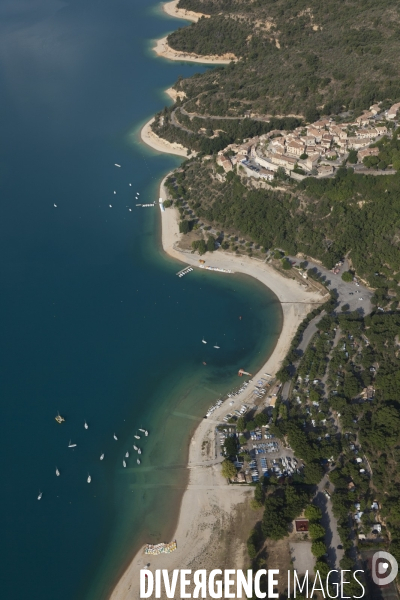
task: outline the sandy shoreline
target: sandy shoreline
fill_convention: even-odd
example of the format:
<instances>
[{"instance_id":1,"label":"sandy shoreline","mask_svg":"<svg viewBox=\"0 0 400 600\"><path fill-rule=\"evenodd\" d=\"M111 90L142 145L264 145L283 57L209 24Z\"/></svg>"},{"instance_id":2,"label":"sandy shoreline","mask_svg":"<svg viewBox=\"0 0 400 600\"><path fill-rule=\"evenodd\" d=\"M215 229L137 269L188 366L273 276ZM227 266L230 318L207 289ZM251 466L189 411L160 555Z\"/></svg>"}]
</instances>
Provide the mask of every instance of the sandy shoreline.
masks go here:
<instances>
[{"instance_id":1,"label":"sandy shoreline","mask_svg":"<svg viewBox=\"0 0 400 600\"><path fill-rule=\"evenodd\" d=\"M209 18L209 15L204 14L184 9L177 8L179 0L173 0L167 3L163 3L162 8L163 11L170 16L184 19L189 20L193 22L197 22L201 17Z\"/></svg>"},{"instance_id":2,"label":"sandy shoreline","mask_svg":"<svg viewBox=\"0 0 400 600\"><path fill-rule=\"evenodd\" d=\"M145 555L142 549L137 553L112 593L111 600L132 600L139 597L139 570L150 562L150 569L161 569L204 568L208 570L215 568L218 559L219 535L229 526L232 513L240 506L244 509L246 500L254 494L249 486L229 486L221 476L219 464L221 460L215 447L214 430L223 415L236 409L244 402L253 404L250 389L235 397L233 407L226 402L209 418L201 421L190 442L188 465L190 470L189 483L183 496L177 528L173 539L177 539L178 549L171 554L154 557ZM279 368L299 324L310 310L325 300L319 293L306 291L300 284L279 274L269 264L246 257L236 257L220 250L212 255L205 254L206 264L253 276L271 289L281 302L283 317L282 330L274 350L259 372L252 376L256 380L266 372L273 376ZM178 251L176 245L180 238L178 223L179 212L173 207L161 212L162 226L162 247L168 255L186 264L199 267L199 255ZM237 540L235 551L231 552L227 568L241 568L245 565L246 545ZM167 191L164 185L165 177L160 186L160 197L167 200ZM231 277L231 274L213 273L210 276Z\"/></svg>"},{"instance_id":3,"label":"sandy shoreline","mask_svg":"<svg viewBox=\"0 0 400 600\"><path fill-rule=\"evenodd\" d=\"M156 135L151 129L151 125L155 118L151 118L142 128L140 132L140 136L142 141L149 146L155 150L161 152L178 155L186 158L188 157L187 148L182 145L178 143L172 143L165 140Z\"/></svg>"},{"instance_id":4,"label":"sandy shoreline","mask_svg":"<svg viewBox=\"0 0 400 600\"><path fill-rule=\"evenodd\" d=\"M207 64L228 64L233 61L238 59L232 54L226 54L221 56L215 55L210 55L204 56L193 53L184 52L175 50L168 45L167 40L167 36L157 40L155 47L153 49L158 56L171 60L178 61L186 61Z\"/></svg>"},{"instance_id":5,"label":"sandy shoreline","mask_svg":"<svg viewBox=\"0 0 400 600\"><path fill-rule=\"evenodd\" d=\"M236 256L220 250L211 255L208 253L203 257L208 265L231 270L237 273L241 273L252 276L274 292L281 303L283 315L283 327L275 349L258 374L266 372L273 376L278 370L289 349L291 341L300 323L313 308L326 300L327 296L323 297L318 293L306 291L297 281L281 276L273 267L266 263L246 256ZM175 248L182 235L179 231L179 214L176 208L171 207L162 212L162 245L165 252L172 257L191 266L199 267L199 256L190 252L184 252ZM164 186L165 178L160 185L160 197L167 199L167 192ZM218 274L223 277L229 277L229 274ZM258 377L254 374L253 379Z\"/></svg>"},{"instance_id":6,"label":"sandy shoreline","mask_svg":"<svg viewBox=\"0 0 400 600\"><path fill-rule=\"evenodd\" d=\"M138 551L111 594L110 600L136 600L139 596L139 570L150 562L150 569L181 569L244 568L248 561L245 541L250 530L246 525L241 527L244 538L237 535L224 550L221 537L232 527L232 514L248 512L248 498L253 497L253 490L247 486L229 486L220 473L219 449L215 444L214 429L224 415L240 407L243 402L253 405L250 389L236 397L232 406L225 402L210 418L201 420L190 441L188 462L189 482L182 499L177 527L173 539L177 539L177 549L174 553L154 557L145 555L142 549ZM212 255L205 254L206 264L249 275L257 279L273 291L281 303L283 318L282 330L274 350L259 372L252 379L257 380L266 372L273 376L286 355L298 326L309 311L325 300L319 293L306 291L298 282L282 277L269 264L246 257L238 257L219 250ZM178 210L172 207L161 213L163 250L170 256L188 265L199 267L199 255L177 250L176 245L180 238ZM160 138L151 131L152 118L141 130L141 140L157 151L175 154L187 158L187 149L179 144L173 144ZM231 58L192 56L172 50L164 38L158 41L155 50L158 55L174 60L190 60L196 62L218 64L231 62ZM176 8L179 0L174 0L163 5L164 11L171 16L196 21L203 15ZM164 185L165 177L160 185L159 197L167 199L167 191ZM211 273L209 276L232 277L228 274ZM172 98L174 90L166 90ZM158 540L168 542L172 540Z\"/></svg>"},{"instance_id":7,"label":"sandy shoreline","mask_svg":"<svg viewBox=\"0 0 400 600\"><path fill-rule=\"evenodd\" d=\"M221 56L215 55L203 56L193 53L188 53L175 50L170 47L167 42L167 35L165 37L157 41L154 50L157 55L171 60L196 62L206 64L228 64L232 61L236 61L238 59L232 54L226 54ZM171 2L163 3L162 8L164 12L170 16L196 22L202 17L206 18L210 18L210 15L205 14L183 9L177 8L179 0L172 0Z\"/></svg>"}]
</instances>

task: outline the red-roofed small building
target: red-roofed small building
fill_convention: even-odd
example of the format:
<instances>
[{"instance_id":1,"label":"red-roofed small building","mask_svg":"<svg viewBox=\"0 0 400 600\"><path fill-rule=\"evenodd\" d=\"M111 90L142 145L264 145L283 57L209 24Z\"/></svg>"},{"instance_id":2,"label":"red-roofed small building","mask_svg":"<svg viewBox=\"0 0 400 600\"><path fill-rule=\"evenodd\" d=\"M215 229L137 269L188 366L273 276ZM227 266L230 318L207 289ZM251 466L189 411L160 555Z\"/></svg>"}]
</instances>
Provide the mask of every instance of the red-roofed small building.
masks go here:
<instances>
[{"instance_id":1,"label":"red-roofed small building","mask_svg":"<svg viewBox=\"0 0 400 600\"><path fill-rule=\"evenodd\" d=\"M309 520L307 519L297 519L296 518L295 523L296 532L301 533L308 532L309 530Z\"/></svg>"}]
</instances>

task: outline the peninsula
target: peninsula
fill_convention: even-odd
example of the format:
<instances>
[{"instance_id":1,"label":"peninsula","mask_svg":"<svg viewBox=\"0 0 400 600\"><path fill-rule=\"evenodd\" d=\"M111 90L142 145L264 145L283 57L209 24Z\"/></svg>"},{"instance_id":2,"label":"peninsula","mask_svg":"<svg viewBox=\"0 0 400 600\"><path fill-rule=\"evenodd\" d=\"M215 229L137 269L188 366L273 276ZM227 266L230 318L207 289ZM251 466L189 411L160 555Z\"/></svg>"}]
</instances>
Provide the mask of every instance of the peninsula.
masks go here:
<instances>
[{"instance_id":1,"label":"peninsula","mask_svg":"<svg viewBox=\"0 0 400 600\"><path fill-rule=\"evenodd\" d=\"M168 44L167 37L165 37L158 40L154 48L155 53L159 56L171 60L180 61L195 62L205 64L228 64L233 61L237 60L234 54L228 52L221 55L201 55L191 52L175 50Z\"/></svg>"}]
</instances>

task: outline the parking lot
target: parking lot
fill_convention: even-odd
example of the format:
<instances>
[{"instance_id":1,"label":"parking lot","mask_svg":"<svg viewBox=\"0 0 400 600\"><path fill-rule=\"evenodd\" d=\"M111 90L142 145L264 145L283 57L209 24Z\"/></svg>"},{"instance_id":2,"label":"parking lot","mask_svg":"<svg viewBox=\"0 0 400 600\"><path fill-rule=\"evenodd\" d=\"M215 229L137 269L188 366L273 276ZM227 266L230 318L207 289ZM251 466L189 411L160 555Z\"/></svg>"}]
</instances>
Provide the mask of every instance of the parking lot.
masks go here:
<instances>
[{"instance_id":1,"label":"parking lot","mask_svg":"<svg viewBox=\"0 0 400 600\"><path fill-rule=\"evenodd\" d=\"M303 465L294 456L292 450L284 447L279 439L270 434L267 428L263 427L250 433L250 439L247 445L251 459L249 466L250 471L253 481L258 481L261 477L266 476L287 477L299 472Z\"/></svg>"}]
</instances>

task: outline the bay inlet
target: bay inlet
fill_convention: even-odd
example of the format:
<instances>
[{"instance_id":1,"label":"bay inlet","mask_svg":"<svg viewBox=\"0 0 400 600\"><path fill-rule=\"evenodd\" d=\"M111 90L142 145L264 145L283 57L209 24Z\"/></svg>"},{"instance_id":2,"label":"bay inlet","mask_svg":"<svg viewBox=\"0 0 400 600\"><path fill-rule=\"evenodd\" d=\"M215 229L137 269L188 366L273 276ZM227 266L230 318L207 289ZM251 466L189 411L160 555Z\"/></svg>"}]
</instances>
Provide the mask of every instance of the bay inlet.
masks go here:
<instances>
[{"instance_id":1,"label":"bay inlet","mask_svg":"<svg viewBox=\"0 0 400 600\"><path fill-rule=\"evenodd\" d=\"M160 246L160 210L135 207L135 191L147 202L157 201L159 181L182 159L153 152L130 135L166 103L164 92L180 75L188 76L208 67L163 61L148 52L148 40L159 38L182 23L155 15L156 4L129 0L69 3L35 0L28 5L21 3L19 13L1 0L0 80L4 92L0 109L0 249L2 258L1 299L2 342L0 392L3 422L1 465L3 478L2 511L6 517L3 530L1 596L13 600L97 600L105 598L140 545L172 535L187 477L186 463L190 436L210 402L236 385L238 368L257 369L273 347L281 329L281 313L278 299L259 283L247 277L224 277L196 271L181 279L174 276L182 264L165 255ZM148 438L140 439L141 465L137 465L133 448L134 436L141 426L150 431ZM200 343L204 335L221 345L217 355ZM60 425L54 421L58 411L66 420ZM127 468L121 464L128 450ZM68 449L70 438L77 446Z\"/></svg>"}]
</instances>

